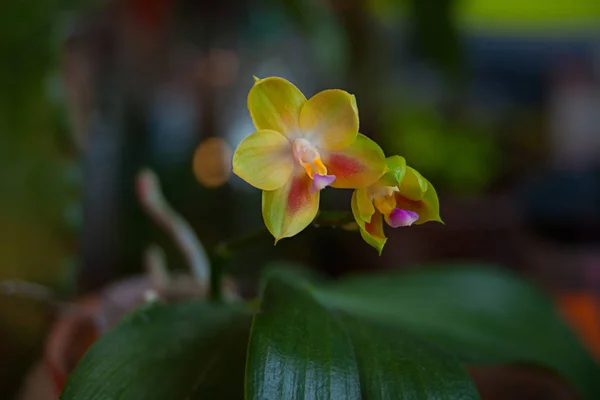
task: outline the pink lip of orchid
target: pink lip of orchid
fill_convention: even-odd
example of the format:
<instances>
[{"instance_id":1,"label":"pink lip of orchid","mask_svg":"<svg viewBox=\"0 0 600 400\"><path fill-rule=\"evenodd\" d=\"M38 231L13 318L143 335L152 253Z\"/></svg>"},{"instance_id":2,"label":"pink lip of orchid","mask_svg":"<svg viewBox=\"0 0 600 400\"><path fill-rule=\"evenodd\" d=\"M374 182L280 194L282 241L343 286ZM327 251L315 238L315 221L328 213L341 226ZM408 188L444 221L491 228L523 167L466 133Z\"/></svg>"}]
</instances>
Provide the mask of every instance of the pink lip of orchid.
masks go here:
<instances>
[{"instance_id":1,"label":"pink lip of orchid","mask_svg":"<svg viewBox=\"0 0 600 400\"><path fill-rule=\"evenodd\" d=\"M308 175L313 181L310 190L311 194L324 188L331 185L336 179L335 175L327 175L327 169L321 160L319 152L311 142L303 138L297 138L292 143L292 148L295 159L305 170Z\"/></svg>"},{"instance_id":2,"label":"pink lip of orchid","mask_svg":"<svg viewBox=\"0 0 600 400\"><path fill-rule=\"evenodd\" d=\"M257 131L245 138L239 145L233 157L233 172L250 184L262 190L262 213L265 224L276 240L296 235L312 222L318 212L320 191L327 186L338 188L365 188L376 182L386 169L385 156L377 144L358 132L359 121L355 97L342 90L325 90L308 99L291 83L282 78L270 77L256 80L248 96L248 108Z\"/></svg>"},{"instance_id":3,"label":"pink lip of orchid","mask_svg":"<svg viewBox=\"0 0 600 400\"><path fill-rule=\"evenodd\" d=\"M315 174L313 178L313 182L311 186L310 191L311 194L323 189L324 188L331 185L335 180L335 175L325 175Z\"/></svg>"},{"instance_id":4,"label":"pink lip of orchid","mask_svg":"<svg viewBox=\"0 0 600 400\"><path fill-rule=\"evenodd\" d=\"M361 235L366 242L378 250L380 255L387 240L383 228L383 219L390 226L394 228L422 224L429 221L443 222L439 215L439 203L437 195L432 185L414 169L406 165L404 158L397 156L387 158L387 172L381 177L377 183L367 188L356 189L352 198L352 212L360 230Z\"/></svg>"},{"instance_id":5,"label":"pink lip of orchid","mask_svg":"<svg viewBox=\"0 0 600 400\"><path fill-rule=\"evenodd\" d=\"M405 227L410 226L419 219L418 213L408 210L404 210L399 208L395 208L389 215L387 221L391 227L395 228L400 227Z\"/></svg>"}]
</instances>

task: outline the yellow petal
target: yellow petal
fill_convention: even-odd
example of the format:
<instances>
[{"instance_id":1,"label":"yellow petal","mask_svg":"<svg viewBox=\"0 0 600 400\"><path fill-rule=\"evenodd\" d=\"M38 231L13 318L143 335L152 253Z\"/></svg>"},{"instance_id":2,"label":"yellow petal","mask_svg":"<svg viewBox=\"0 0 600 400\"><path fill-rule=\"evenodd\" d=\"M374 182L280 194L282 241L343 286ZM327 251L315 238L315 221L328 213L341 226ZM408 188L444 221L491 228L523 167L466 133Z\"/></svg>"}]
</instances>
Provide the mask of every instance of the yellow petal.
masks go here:
<instances>
[{"instance_id":1,"label":"yellow petal","mask_svg":"<svg viewBox=\"0 0 600 400\"><path fill-rule=\"evenodd\" d=\"M312 181L302 168L297 168L294 172L292 178L281 187L273 191L264 191L262 197L262 213L265 224L269 231L275 238L275 243L283 238L294 236L304 229L313 221L317 214L319 206L319 191L310 192Z\"/></svg>"},{"instance_id":2,"label":"yellow petal","mask_svg":"<svg viewBox=\"0 0 600 400\"><path fill-rule=\"evenodd\" d=\"M417 201L422 200L428 188L428 182L419 172L412 168L406 165L406 171L403 178L401 183L398 187L401 195L406 198L413 201Z\"/></svg>"},{"instance_id":3,"label":"yellow petal","mask_svg":"<svg viewBox=\"0 0 600 400\"><path fill-rule=\"evenodd\" d=\"M290 142L281 134L272 130L261 130L250 135L241 142L235 152L233 159L233 171L237 175L253 186L263 190L274 190L284 185L289 179L293 170L294 162L293 155Z\"/></svg>"},{"instance_id":4,"label":"yellow petal","mask_svg":"<svg viewBox=\"0 0 600 400\"><path fill-rule=\"evenodd\" d=\"M373 247L381 254L384 246L387 240L383 230L383 218L381 212L375 211L371 217L369 222L366 222L361 218L358 204L357 191L355 191L352 197L351 206L354 217L359 227L362 239Z\"/></svg>"},{"instance_id":5,"label":"yellow petal","mask_svg":"<svg viewBox=\"0 0 600 400\"><path fill-rule=\"evenodd\" d=\"M374 141L359 133L356 139L350 146L343 149L334 151L328 150L321 150L321 156L329 175L335 175L336 179L331 187L340 188L363 188L374 184L382 175L386 168L385 156L380 147Z\"/></svg>"},{"instance_id":6,"label":"yellow petal","mask_svg":"<svg viewBox=\"0 0 600 400\"><path fill-rule=\"evenodd\" d=\"M414 223L418 225L431 221L443 222L440 216L439 207L439 199L433 185L421 176L421 177L425 182L427 189L421 200L414 201L402 195L401 192L396 192L395 196L396 200L396 207L401 209L415 212L419 215L419 219Z\"/></svg>"},{"instance_id":7,"label":"yellow petal","mask_svg":"<svg viewBox=\"0 0 600 400\"><path fill-rule=\"evenodd\" d=\"M384 215L389 215L396 207L396 202L394 196L386 196L382 197L376 197L374 200L374 205L376 209Z\"/></svg>"},{"instance_id":8,"label":"yellow petal","mask_svg":"<svg viewBox=\"0 0 600 400\"><path fill-rule=\"evenodd\" d=\"M270 78L260 79L255 78L255 83L248 95L248 107L252 119L257 130L270 129L281 133L290 139L298 137L300 133L298 122L300 111L306 102L306 98L298 88L288 81L282 78L276 77L268 77Z\"/></svg>"},{"instance_id":9,"label":"yellow petal","mask_svg":"<svg viewBox=\"0 0 600 400\"><path fill-rule=\"evenodd\" d=\"M358 210L358 214L362 220L367 222L371 220L371 217L375 211L373 203L369 196L369 194L365 188L355 190L355 194L357 203Z\"/></svg>"},{"instance_id":10,"label":"yellow petal","mask_svg":"<svg viewBox=\"0 0 600 400\"><path fill-rule=\"evenodd\" d=\"M335 150L344 148L354 142L358 133L359 125L359 121L358 112L354 96L342 90L326 90L317 94L308 100L301 109L299 124L305 138L311 141L319 148Z\"/></svg>"}]
</instances>

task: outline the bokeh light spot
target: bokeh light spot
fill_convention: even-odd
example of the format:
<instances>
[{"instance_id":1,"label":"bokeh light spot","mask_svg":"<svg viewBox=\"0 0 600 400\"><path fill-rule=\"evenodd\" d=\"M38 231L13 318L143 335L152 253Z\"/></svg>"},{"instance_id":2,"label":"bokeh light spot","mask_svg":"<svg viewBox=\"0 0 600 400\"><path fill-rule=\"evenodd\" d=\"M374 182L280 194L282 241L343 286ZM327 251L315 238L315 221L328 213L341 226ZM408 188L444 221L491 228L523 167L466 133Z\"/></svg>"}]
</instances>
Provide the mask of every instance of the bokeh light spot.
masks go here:
<instances>
[{"instance_id":1,"label":"bokeh light spot","mask_svg":"<svg viewBox=\"0 0 600 400\"><path fill-rule=\"evenodd\" d=\"M193 163L193 171L198 181L203 185L210 188L218 187L226 183L231 175L232 149L224 139L216 137L211 137L199 144L194 154Z\"/></svg>"}]
</instances>

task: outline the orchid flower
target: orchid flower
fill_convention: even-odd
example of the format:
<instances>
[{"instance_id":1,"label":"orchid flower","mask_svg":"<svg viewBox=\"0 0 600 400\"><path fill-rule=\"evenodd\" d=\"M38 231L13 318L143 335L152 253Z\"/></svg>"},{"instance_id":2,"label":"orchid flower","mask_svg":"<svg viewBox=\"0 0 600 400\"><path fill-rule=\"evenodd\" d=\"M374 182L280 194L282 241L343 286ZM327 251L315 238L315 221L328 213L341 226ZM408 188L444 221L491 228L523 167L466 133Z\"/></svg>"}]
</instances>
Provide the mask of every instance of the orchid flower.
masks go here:
<instances>
[{"instance_id":1,"label":"orchid flower","mask_svg":"<svg viewBox=\"0 0 600 400\"><path fill-rule=\"evenodd\" d=\"M439 214L439 201L434 187L416 170L406 165L405 159L399 156L387 157L387 172L373 185L367 188L360 188L354 191L351 203L353 215L359 227L362 238L381 253L387 240L383 228L383 219L390 226L394 228L422 224L429 221L435 221L443 223Z\"/></svg>"},{"instance_id":2,"label":"orchid flower","mask_svg":"<svg viewBox=\"0 0 600 400\"><path fill-rule=\"evenodd\" d=\"M233 172L256 188L263 190L262 199L262 214L266 226L275 239L275 243L282 238L294 236L308 226L316 216L319 208L320 190L328 186L339 188L362 188L370 186L382 176L386 168L385 157L380 147L374 142L358 132L359 120L355 97L342 90L325 90L307 100L300 90L287 80L277 77L259 79L255 77L255 82L248 96L248 106L256 131L245 138L239 145L233 157Z\"/></svg>"}]
</instances>

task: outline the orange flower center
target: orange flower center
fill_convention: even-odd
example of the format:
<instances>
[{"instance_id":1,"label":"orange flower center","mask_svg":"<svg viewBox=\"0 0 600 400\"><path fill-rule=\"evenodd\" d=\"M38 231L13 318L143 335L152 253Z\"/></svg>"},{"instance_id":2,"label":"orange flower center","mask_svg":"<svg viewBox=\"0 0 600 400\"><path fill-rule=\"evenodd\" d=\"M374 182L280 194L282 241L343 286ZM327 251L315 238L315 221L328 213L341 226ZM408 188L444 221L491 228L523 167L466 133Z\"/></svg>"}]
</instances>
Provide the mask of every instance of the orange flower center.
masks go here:
<instances>
[{"instance_id":1,"label":"orange flower center","mask_svg":"<svg viewBox=\"0 0 600 400\"><path fill-rule=\"evenodd\" d=\"M327 175L327 169L323 163L316 147L306 139L300 138L294 140L292 146L294 155L296 159L310 177L312 179L314 179L315 174L322 175Z\"/></svg>"},{"instance_id":2,"label":"orange flower center","mask_svg":"<svg viewBox=\"0 0 600 400\"><path fill-rule=\"evenodd\" d=\"M387 216L396 208L396 201L394 193L398 191L398 187L388 186L373 186L370 190L370 194L373 200L374 205L378 211Z\"/></svg>"}]
</instances>

